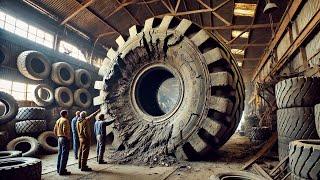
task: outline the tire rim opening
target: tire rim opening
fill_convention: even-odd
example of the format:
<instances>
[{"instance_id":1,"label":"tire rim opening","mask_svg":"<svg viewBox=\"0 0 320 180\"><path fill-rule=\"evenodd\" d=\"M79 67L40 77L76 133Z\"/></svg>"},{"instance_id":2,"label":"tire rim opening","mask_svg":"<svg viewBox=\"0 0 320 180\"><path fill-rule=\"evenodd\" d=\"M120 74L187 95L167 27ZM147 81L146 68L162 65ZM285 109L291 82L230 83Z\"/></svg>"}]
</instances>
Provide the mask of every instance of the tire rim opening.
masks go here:
<instances>
[{"instance_id":1,"label":"tire rim opening","mask_svg":"<svg viewBox=\"0 0 320 180\"><path fill-rule=\"evenodd\" d=\"M6 162L0 163L0 167L13 166L21 164L25 163L24 162L18 161L13 161L11 162Z\"/></svg>"},{"instance_id":2,"label":"tire rim opening","mask_svg":"<svg viewBox=\"0 0 320 180\"><path fill-rule=\"evenodd\" d=\"M9 153L0 153L0 157L10 156L9 155L11 154Z\"/></svg>"},{"instance_id":3,"label":"tire rim opening","mask_svg":"<svg viewBox=\"0 0 320 180\"><path fill-rule=\"evenodd\" d=\"M180 95L180 84L177 78L167 69L163 67L154 67L144 72L138 80L137 85L135 91L135 95L137 103L141 110L146 113L152 116L162 116L170 112L175 108L179 101Z\"/></svg>"},{"instance_id":4,"label":"tire rim opening","mask_svg":"<svg viewBox=\"0 0 320 180\"><path fill-rule=\"evenodd\" d=\"M24 153L30 150L31 148L31 144L27 142L21 142L19 143L15 146L15 150L18 150L23 152Z\"/></svg>"},{"instance_id":5,"label":"tire rim opening","mask_svg":"<svg viewBox=\"0 0 320 180\"><path fill-rule=\"evenodd\" d=\"M44 100L49 100L51 96L49 90L44 88L40 88L42 89L39 89L38 94L39 97Z\"/></svg>"},{"instance_id":6,"label":"tire rim opening","mask_svg":"<svg viewBox=\"0 0 320 180\"><path fill-rule=\"evenodd\" d=\"M0 102L0 117L5 116L7 113L7 108L6 104L1 101Z\"/></svg>"},{"instance_id":7,"label":"tire rim opening","mask_svg":"<svg viewBox=\"0 0 320 180\"><path fill-rule=\"evenodd\" d=\"M88 100L88 98L86 94L85 93L81 93L80 96L80 101L85 104Z\"/></svg>"},{"instance_id":8,"label":"tire rim opening","mask_svg":"<svg viewBox=\"0 0 320 180\"><path fill-rule=\"evenodd\" d=\"M0 50L0 64L2 64L3 63L5 59L5 55L3 51Z\"/></svg>"},{"instance_id":9,"label":"tire rim opening","mask_svg":"<svg viewBox=\"0 0 320 180\"><path fill-rule=\"evenodd\" d=\"M69 71L65 68L61 68L60 73L61 77L64 81L68 81L71 77L71 75Z\"/></svg>"},{"instance_id":10,"label":"tire rim opening","mask_svg":"<svg viewBox=\"0 0 320 180\"><path fill-rule=\"evenodd\" d=\"M34 72L39 73L41 73L45 71L45 66L43 62L39 59L37 58L33 58L31 61L31 66Z\"/></svg>"},{"instance_id":11,"label":"tire rim opening","mask_svg":"<svg viewBox=\"0 0 320 180\"><path fill-rule=\"evenodd\" d=\"M83 84L87 84L88 83L88 79L89 79L87 75L86 74L82 74L80 77L80 79L82 83Z\"/></svg>"},{"instance_id":12,"label":"tire rim opening","mask_svg":"<svg viewBox=\"0 0 320 180\"><path fill-rule=\"evenodd\" d=\"M61 95L61 100L65 103L69 102L70 98L69 94L65 92L62 92Z\"/></svg>"},{"instance_id":13,"label":"tire rim opening","mask_svg":"<svg viewBox=\"0 0 320 180\"><path fill-rule=\"evenodd\" d=\"M47 144L53 147L58 147L58 142L56 138L54 137L49 136L49 137L46 138L46 140Z\"/></svg>"}]
</instances>

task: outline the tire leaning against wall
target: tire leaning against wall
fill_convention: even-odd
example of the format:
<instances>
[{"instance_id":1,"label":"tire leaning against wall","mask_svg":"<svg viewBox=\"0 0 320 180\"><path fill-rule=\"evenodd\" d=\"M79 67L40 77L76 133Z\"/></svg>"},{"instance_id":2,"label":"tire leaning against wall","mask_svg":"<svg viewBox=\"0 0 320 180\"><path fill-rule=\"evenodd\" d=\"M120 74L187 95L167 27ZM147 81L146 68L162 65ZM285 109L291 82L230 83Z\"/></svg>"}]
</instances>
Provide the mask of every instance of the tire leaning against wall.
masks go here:
<instances>
[{"instance_id":1,"label":"tire leaning against wall","mask_svg":"<svg viewBox=\"0 0 320 180\"><path fill-rule=\"evenodd\" d=\"M24 157L15 157L17 158L1 159L0 162L0 169L1 179L17 179L36 180L40 180L41 178L42 165L40 159Z\"/></svg>"},{"instance_id":2,"label":"tire leaning against wall","mask_svg":"<svg viewBox=\"0 0 320 180\"><path fill-rule=\"evenodd\" d=\"M35 51L24 51L18 56L17 61L17 66L21 74L30 79L35 80L43 80L48 78L50 74L51 70L51 65L44 55L42 53Z\"/></svg>"},{"instance_id":3,"label":"tire leaning against wall","mask_svg":"<svg viewBox=\"0 0 320 180\"><path fill-rule=\"evenodd\" d=\"M1 92L0 90L0 102L4 104L5 106L5 111L4 115L0 115L0 125L2 125L10 121L11 119L12 121L17 114L18 112L18 106L17 102L12 95L8 94L9 93Z\"/></svg>"},{"instance_id":4,"label":"tire leaning against wall","mask_svg":"<svg viewBox=\"0 0 320 180\"><path fill-rule=\"evenodd\" d=\"M0 66L7 63L9 59L9 51L7 47L3 45L0 45Z\"/></svg>"},{"instance_id":5,"label":"tire leaning against wall","mask_svg":"<svg viewBox=\"0 0 320 180\"><path fill-rule=\"evenodd\" d=\"M74 97L72 92L69 88L65 87L59 87L55 89L55 99L58 105L61 107L69 108L73 105L74 101ZM66 101L65 97L67 97L68 100Z\"/></svg>"},{"instance_id":6,"label":"tire leaning against wall","mask_svg":"<svg viewBox=\"0 0 320 180\"><path fill-rule=\"evenodd\" d=\"M16 138L10 141L7 145L7 150L15 150L22 151L22 156L25 157L33 157L38 155L39 148L39 144L37 140L38 139L36 139L32 137L26 136L23 136ZM22 147L18 146L22 144L23 143L28 143L30 147L29 149L19 149Z\"/></svg>"},{"instance_id":7,"label":"tire leaning against wall","mask_svg":"<svg viewBox=\"0 0 320 180\"><path fill-rule=\"evenodd\" d=\"M15 119L19 121L30 120L41 120L46 119L46 117L47 113L45 108L37 107L22 107L20 108L19 108L18 112L15 118Z\"/></svg>"},{"instance_id":8,"label":"tire leaning against wall","mask_svg":"<svg viewBox=\"0 0 320 180\"><path fill-rule=\"evenodd\" d=\"M57 153L58 151L58 139L56 135L51 131L48 131L41 133L38 138L38 141L43 149L47 152L50 153Z\"/></svg>"},{"instance_id":9,"label":"tire leaning against wall","mask_svg":"<svg viewBox=\"0 0 320 180\"><path fill-rule=\"evenodd\" d=\"M51 78L53 81L59 85L66 86L68 86L74 83L75 74L74 73L74 69L69 63L63 62L57 62L52 65L52 69Z\"/></svg>"},{"instance_id":10,"label":"tire leaning against wall","mask_svg":"<svg viewBox=\"0 0 320 180\"><path fill-rule=\"evenodd\" d=\"M84 89L77 89L74 93L74 101L76 105L82 108L86 108L90 107L90 106L92 103L92 99L91 95L88 90ZM83 97L84 96L86 97Z\"/></svg>"},{"instance_id":11,"label":"tire leaning against wall","mask_svg":"<svg viewBox=\"0 0 320 180\"><path fill-rule=\"evenodd\" d=\"M302 107L313 107L315 104L320 103L319 88L320 90L320 78L318 77L296 77L288 79L281 81L275 85L275 89L276 97L276 101L278 108Z\"/></svg>"},{"instance_id":12,"label":"tire leaning against wall","mask_svg":"<svg viewBox=\"0 0 320 180\"><path fill-rule=\"evenodd\" d=\"M39 106L45 107L51 105L54 101L54 93L53 89L49 86L45 84L40 84L38 85L37 85L33 93L34 95L34 99L33 99L35 103ZM49 97L46 99L42 98L40 94L39 94L41 90L43 90L47 92Z\"/></svg>"},{"instance_id":13,"label":"tire leaning against wall","mask_svg":"<svg viewBox=\"0 0 320 180\"><path fill-rule=\"evenodd\" d=\"M289 166L291 170L293 175L292 179L319 179L320 177L320 140L318 139L316 140L299 140L291 142L289 148Z\"/></svg>"},{"instance_id":14,"label":"tire leaning against wall","mask_svg":"<svg viewBox=\"0 0 320 180\"><path fill-rule=\"evenodd\" d=\"M86 89L90 87L92 80L91 74L86 70L84 69L79 69L75 71L75 84L78 85L76 86L80 88L84 88Z\"/></svg>"}]
</instances>

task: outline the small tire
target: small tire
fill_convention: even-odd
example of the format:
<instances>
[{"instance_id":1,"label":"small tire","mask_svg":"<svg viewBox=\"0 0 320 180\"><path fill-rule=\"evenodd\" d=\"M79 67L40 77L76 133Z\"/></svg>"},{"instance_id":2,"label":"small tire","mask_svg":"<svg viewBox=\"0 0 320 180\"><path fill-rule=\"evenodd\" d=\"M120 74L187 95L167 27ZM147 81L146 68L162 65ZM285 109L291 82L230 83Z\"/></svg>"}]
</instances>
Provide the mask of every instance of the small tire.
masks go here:
<instances>
[{"instance_id":1,"label":"small tire","mask_svg":"<svg viewBox=\"0 0 320 180\"><path fill-rule=\"evenodd\" d=\"M41 160L39 159L33 158L19 157L15 157L17 158L1 159L0 162L0 169L1 179L17 179L36 180L40 180L41 178L41 173L42 169Z\"/></svg>"},{"instance_id":2,"label":"small tire","mask_svg":"<svg viewBox=\"0 0 320 180\"><path fill-rule=\"evenodd\" d=\"M320 177L320 140L318 139L316 140L299 140L291 142L289 146L290 151L289 156L289 166L293 174L297 176L301 179L319 179Z\"/></svg>"},{"instance_id":3,"label":"small tire","mask_svg":"<svg viewBox=\"0 0 320 180\"><path fill-rule=\"evenodd\" d=\"M75 84L78 85L76 86L80 88L84 88L86 89L90 87L92 80L91 74L86 70L84 69L79 69L75 71Z\"/></svg>"},{"instance_id":4,"label":"small tire","mask_svg":"<svg viewBox=\"0 0 320 180\"><path fill-rule=\"evenodd\" d=\"M57 62L59 63L55 63L52 65L52 69L51 78L52 80L59 85L65 86L69 86L74 83L75 74L74 73L74 69L69 63L63 62Z\"/></svg>"},{"instance_id":5,"label":"small tire","mask_svg":"<svg viewBox=\"0 0 320 180\"><path fill-rule=\"evenodd\" d=\"M301 139L310 139L317 138L317 134L314 121L314 111L312 107L295 107L282 109L277 110L277 123L279 150L279 156L280 160L287 156L289 151L288 147L290 141Z\"/></svg>"},{"instance_id":6,"label":"small tire","mask_svg":"<svg viewBox=\"0 0 320 180\"><path fill-rule=\"evenodd\" d=\"M0 159L4 159L18 157L22 157L22 151L0 151Z\"/></svg>"},{"instance_id":7,"label":"small tire","mask_svg":"<svg viewBox=\"0 0 320 180\"><path fill-rule=\"evenodd\" d=\"M23 107L19 108L19 109L15 119L19 121L32 120L41 120L46 119L46 115L47 115L46 109L39 107Z\"/></svg>"},{"instance_id":8,"label":"small tire","mask_svg":"<svg viewBox=\"0 0 320 180\"><path fill-rule=\"evenodd\" d=\"M278 82L275 87L276 97L276 101L278 108L302 107L313 107L315 104L320 103L319 88L320 90L320 78L318 77L296 77L288 79Z\"/></svg>"},{"instance_id":9,"label":"small tire","mask_svg":"<svg viewBox=\"0 0 320 180\"><path fill-rule=\"evenodd\" d=\"M209 179L212 180L232 179L237 179L242 180L240 179L247 180L266 180L266 178L257 175L252 173L241 171L234 171L224 172L227 170L223 169L222 172L223 173L214 174L216 175L211 175Z\"/></svg>"},{"instance_id":10,"label":"small tire","mask_svg":"<svg viewBox=\"0 0 320 180\"><path fill-rule=\"evenodd\" d=\"M5 113L2 115L0 115L0 125L6 124L7 123L13 119L17 114L18 110L18 106L17 102L12 95L9 94L4 92L0 92L0 102L4 104L5 108Z\"/></svg>"},{"instance_id":11,"label":"small tire","mask_svg":"<svg viewBox=\"0 0 320 180\"><path fill-rule=\"evenodd\" d=\"M74 101L73 93L72 92L69 88L65 87L58 87L60 88L56 88L55 93L55 99L57 103L60 107L69 108L73 105Z\"/></svg>"},{"instance_id":12,"label":"small tire","mask_svg":"<svg viewBox=\"0 0 320 180\"><path fill-rule=\"evenodd\" d=\"M15 150L22 151L22 156L25 157L33 157L38 155L39 148L39 144L37 140L38 139L36 139L32 137L26 136L22 136L17 138L16 138L10 141L7 145L7 149L8 151Z\"/></svg>"},{"instance_id":13,"label":"small tire","mask_svg":"<svg viewBox=\"0 0 320 180\"><path fill-rule=\"evenodd\" d=\"M58 151L58 139L54 132L50 131L46 131L39 135L38 140L38 141L43 149L44 150L49 153L57 153Z\"/></svg>"},{"instance_id":14,"label":"small tire","mask_svg":"<svg viewBox=\"0 0 320 180\"><path fill-rule=\"evenodd\" d=\"M88 90L84 89L77 89L74 93L74 101L76 105L82 108L86 108L90 107L90 106L92 103L92 99L91 95Z\"/></svg>"},{"instance_id":15,"label":"small tire","mask_svg":"<svg viewBox=\"0 0 320 180\"><path fill-rule=\"evenodd\" d=\"M33 99L35 103L39 106L45 107L51 105L54 101L54 94L53 89L49 86L45 84L40 84L38 85L37 85L33 93L34 95L34 99ZM47 94L47 98L45 98L39 93L43 93L44 90Z\"/></svg>"},{"instance_id":16,"label":"small tire","mask_svg":"<svg viewBox=\"0 0 320 180\"><path fill-rule=\"evenodd\" d=\"M7 63L9 59L9 51L7 47L3 45L0 45L0 66Z\"/></svg>"},{"instance_id":17,"label":"small tire","mask_svg":"<svg viewBox=\"0 0 320 180\"><path fill-rule=\"evenodd\" d=\"M35 51L24 51L18 56L17 61L17 66L22 75L23 75L28 78L34 80L43 80L48 78L50 74L51 70L51 65L44 55L42 53Z\"/></svg>"},{"instance_id":18,"label":"small tire","mask_svg":"<svg viewBox=\"0 0 320 180\"><path fill-rule=\"evenodd\" d=\"M16 123L15 126L15 130L17 134L38 134L43 132L46 131L47 127L46 120L24 120L26 121L21 121Z\"/></svg>"}]
</instances>

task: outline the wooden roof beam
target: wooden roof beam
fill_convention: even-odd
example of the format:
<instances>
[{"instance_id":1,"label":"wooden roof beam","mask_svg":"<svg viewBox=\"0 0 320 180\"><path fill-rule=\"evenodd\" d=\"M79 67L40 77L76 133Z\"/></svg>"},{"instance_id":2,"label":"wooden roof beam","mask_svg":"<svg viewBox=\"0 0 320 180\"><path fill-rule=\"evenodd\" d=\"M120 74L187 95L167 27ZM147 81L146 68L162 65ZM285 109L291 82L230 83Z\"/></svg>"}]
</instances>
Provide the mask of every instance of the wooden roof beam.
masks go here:
<instances>
[{"instance_id":1,"label":"wooden roof beam","mask_svg":"<svg viewBox=\"0 0 320 180\"><path fill-rule=\"evenodd\" d=\"M208 27L203 27L204 29L211 30L219 30L236 29L264 29L269 28L272 26L269 24L254 24L252 25L238 25L224 26ZM280 24L278 23L274 23L275 26L277 26Z\"/></svg>"},{"instance_id":2,"label":"wooden roof beam","mask_svg":"<svg viewBox=\"0 0 320 180\"><path fill-rule=\"evenodd\" d=\"M134 20L136 24L140 25L140 24L136 18L137 17L134 17L128 9L124 6L123 7L123 8L130 17ZM120 0L116 0L117 3L121 6L122 6L121 2L118 1Z\"/></svg>"},{"instance_id":3,"label":"wooden roof beam","mask_svg":"<svg viewBox=\"0 0 320 180\"><path fill-rule=\"evenodd\" d=\"M65 24L74 17L89 6L96 1L94 0L85 0L84 2L80 4L79 8L64 19L60 24L60 25L64 25Z\"/></svg>"},{"instance_id":4,"label":"wooden roof beam","mask_svg":"<svg viewBox=\"0 0 320 180\"><path fill-rule=\"evenodd\" d=\"M215 12L213 12L217 10L229 2L231 0L225 0L225 1L214 8L212 9L213 11L211 13L215 16L220 20L225 23L225 24L229 26L233 24L231 23L217 13ZM199 3L206 8L211 9L211 7L209 6L201 0L195 0Z\"/></svg>"},{"instance_id":5,"label":"wooden roof beam","mask_svg":"<svg viewBox=\"0 0 320 180\"><path fill-rule=\"evenodd\" d=\"M248 44L230 44L227 46L232 47L264 47L268 46L268 43L259 43L255 44L251 43L246 43Z\"/></svg>"}]
</instances>

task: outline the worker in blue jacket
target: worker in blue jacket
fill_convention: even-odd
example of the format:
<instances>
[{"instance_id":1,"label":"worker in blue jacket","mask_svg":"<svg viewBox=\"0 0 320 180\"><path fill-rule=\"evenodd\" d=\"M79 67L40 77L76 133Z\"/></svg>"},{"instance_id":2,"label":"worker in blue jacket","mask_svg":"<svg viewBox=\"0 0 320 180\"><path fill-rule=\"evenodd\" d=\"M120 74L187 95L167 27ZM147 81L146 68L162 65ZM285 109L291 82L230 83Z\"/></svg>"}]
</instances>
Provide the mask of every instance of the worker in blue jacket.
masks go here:
<instances>
[{"instance_id":1,"label":"worker in blue jacket","mask_svg":"<svg viewBox=\"0 0 320 180\"><path fill-rule=\"evenodd\" d=\"M96 136L97 144L97 161L99 164L103 164L107 163L103 160L105 149L106 131L106 126L107 126L113 123L114 119L109 116L105 120L105 116L104 114L100 114L98 117L98 120L95 122L94 127L94 132Z\"/></svg>"},{"instance_id":2,"label":"worker in blue jacket","mask_svg":"<svg viewBox=\"0 0 320 180\"><path fill-rule=\"evenodd\" d=\"M78 159L78 155L79 143L79 139L76 125L78 120L80 117L80 113L81 113L80 111L76 111L75 115L77 115L72 119L71 124L71 125L73 140L73 147L75 159Z\"/></svg>"}]
</instances>

